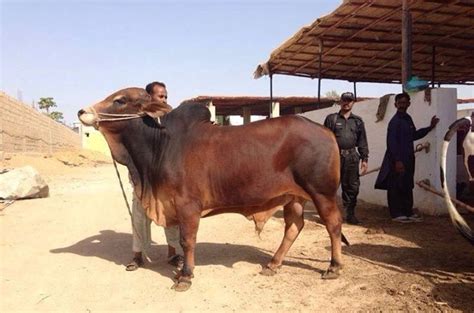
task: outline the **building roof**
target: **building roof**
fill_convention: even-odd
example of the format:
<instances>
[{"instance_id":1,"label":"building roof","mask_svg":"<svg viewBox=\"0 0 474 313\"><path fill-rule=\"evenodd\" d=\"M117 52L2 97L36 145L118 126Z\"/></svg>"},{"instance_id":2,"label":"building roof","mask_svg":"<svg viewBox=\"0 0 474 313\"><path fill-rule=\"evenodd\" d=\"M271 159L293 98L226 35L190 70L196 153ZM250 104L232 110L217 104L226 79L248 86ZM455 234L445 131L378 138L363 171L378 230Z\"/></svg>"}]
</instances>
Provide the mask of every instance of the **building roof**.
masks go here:
<instances>
[{"instance_id":1,"label":"building roof","mask_svg":"<svg viewBox=\"0 0 474 313\"><path fill-rule=\"evenodd\" d=\"M251 114L265 116L269 114L270 97L252 96L200 96L183 101L182 104L190 104L201 103L208 104L210 101L216 108L216 115L242 115L243 109L245 106L251 108ZM319 102L317 97L300 97L293 96L289 97L273 97L273 102L278 102L280 105L280 115L295 114L294 108L300 108L302 113L304 112L332 106L338 100L333 98L322 97ZM358 100L362 100L362 98L358 98Z\"/></svg>"},{"instance_id":2,"label":"building roof","mask_svg":"<svg viewBox=\"0 0 474 313\"><path fill-rule=\"evenodd\" d=\"M363 82L401 83L401 32L402 0L345 0L337 9L330 14L317 19L310 25L303 28L273 51L268 61L258 66L254 74L255 78L271 74L281 74L317 78L319 71L319 48L322 40L321 78ZM474 59L472 55L474 48L474 0L409 0L409 6L412 16L412 74L431 82L433 49L435 45L435 82L453 84L474 83Z\"/></svg>"},{"instance_id":3,"label":"building roof","mask_svg":"<svg viewBox=\"0 0 474 313\"><path fill-rule=\"evenodd\" d=\"M467 98L465 99L457 99L457 103L459 104L470 103L474 103L474 98Z\"/></svg>"}]
</instances>

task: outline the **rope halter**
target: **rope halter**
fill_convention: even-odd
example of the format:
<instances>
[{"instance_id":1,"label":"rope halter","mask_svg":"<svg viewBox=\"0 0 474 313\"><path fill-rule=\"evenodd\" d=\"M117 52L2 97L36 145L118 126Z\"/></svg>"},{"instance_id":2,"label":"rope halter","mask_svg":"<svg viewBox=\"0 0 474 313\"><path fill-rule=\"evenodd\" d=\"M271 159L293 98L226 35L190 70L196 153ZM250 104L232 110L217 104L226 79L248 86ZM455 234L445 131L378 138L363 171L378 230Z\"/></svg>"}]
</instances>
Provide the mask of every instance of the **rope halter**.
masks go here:
<instances>
[{"instance_id":1,"label":"rope halter","mask_svg":"<svg viewBox=\"0 0 474 313\"><path fill-rule=\"evenodd\" d=\"M140 118L146 115L146 113L119 114L109 113L100 113L96 111L93 107L90 107L91 110L95 117L96 117L95 122L98 126L100 122L108 122L121 121L133 119Z\"/></svg>"}]
</instances>

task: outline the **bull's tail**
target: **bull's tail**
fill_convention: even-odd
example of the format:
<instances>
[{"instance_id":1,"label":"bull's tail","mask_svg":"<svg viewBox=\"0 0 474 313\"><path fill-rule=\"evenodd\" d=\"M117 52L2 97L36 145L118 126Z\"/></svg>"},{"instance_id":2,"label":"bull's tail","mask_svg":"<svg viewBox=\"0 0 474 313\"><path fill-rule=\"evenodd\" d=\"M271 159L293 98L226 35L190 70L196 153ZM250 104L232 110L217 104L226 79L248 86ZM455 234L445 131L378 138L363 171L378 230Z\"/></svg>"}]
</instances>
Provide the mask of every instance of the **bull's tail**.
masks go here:
<instances>
[{"instance_id":1,"label":"bull's tail","mask_svg":"<svg viewBox=\"0 0 474 313\"><path fill-rule=\"evenodd\" d=\"M442 149L441 160L440 173L441 183L444 193L444 199L452 222L456 228L470 243L474 245L474 235L471 229L460 214L459 214L451 200L448 188L446 182L446 162L447 152L449 145L450 140L457 132L460 127L464 127L468 126L470 128L471 124L471 120L467 118L462 118L454 122L449 128L445 135L443 144Z\"/></svg>"},{"instance_id":2,"label":"bull's tail","mask_svg":"<svg viewBox=\"0 0 474 313\"><path fill-rule=\"evenodd\" d=\"M343 233L341 231L341 238L342 242L348 246L350 246L350 243L349 242Z\"/></svg>"}]
</instances>

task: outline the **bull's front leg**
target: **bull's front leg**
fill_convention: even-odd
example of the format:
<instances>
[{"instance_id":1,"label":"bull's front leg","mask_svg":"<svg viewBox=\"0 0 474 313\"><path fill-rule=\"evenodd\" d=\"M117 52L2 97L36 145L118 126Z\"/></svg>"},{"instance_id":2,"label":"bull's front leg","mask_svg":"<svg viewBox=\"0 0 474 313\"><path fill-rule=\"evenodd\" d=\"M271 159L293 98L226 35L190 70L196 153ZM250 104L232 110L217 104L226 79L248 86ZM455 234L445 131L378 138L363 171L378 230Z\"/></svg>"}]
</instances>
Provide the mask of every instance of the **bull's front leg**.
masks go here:
<instances>
[{"instance_id":1,"label":"bull's front leg","mask_svg":"<svg viewBox=\"0 0 474 313\"><path fill-rule=\"evenodd\" d=\"M193 272L195 265L195 250L197 234L200 218L200 212L199 207L195 204L188 204L187 205L177 206L177 215L180 227L180 243L183 249L184 255L184 265L182 269L178 274L176 283L171 288L177 291L185 291L189 289L192 283L191 280L194 277Z\"/></svg>"}]
</instances>

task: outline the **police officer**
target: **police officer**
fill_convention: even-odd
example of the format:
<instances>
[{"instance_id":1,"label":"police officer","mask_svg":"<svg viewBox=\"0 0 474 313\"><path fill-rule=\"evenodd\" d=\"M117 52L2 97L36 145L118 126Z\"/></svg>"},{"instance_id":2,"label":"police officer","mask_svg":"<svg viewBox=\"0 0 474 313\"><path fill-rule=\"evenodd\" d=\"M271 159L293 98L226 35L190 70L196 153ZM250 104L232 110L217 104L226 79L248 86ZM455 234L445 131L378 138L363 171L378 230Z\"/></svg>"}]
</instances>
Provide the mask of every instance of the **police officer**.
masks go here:
<instances>
[{"instance_id":1,"label":"police officer","mask_svg":"<svg viewBox=\"0 0 474 313\"><path fill-rule=\"evenodd\" d=\"M341 95L340 102L340 111L337 113L329 114L325 120L324 125L331 130L335 134L341 157L341 182L343 206L346 213L346 223L354 225L361 224L355 215L355 208L359 191L360 180L359 179L359 162L360 164L360 174L364 174L367 170L368 162L368 147L365 128L362 118L351 113L355 99L354 94L350 92L346 92Z\"/></svg>"}]
</instances>

